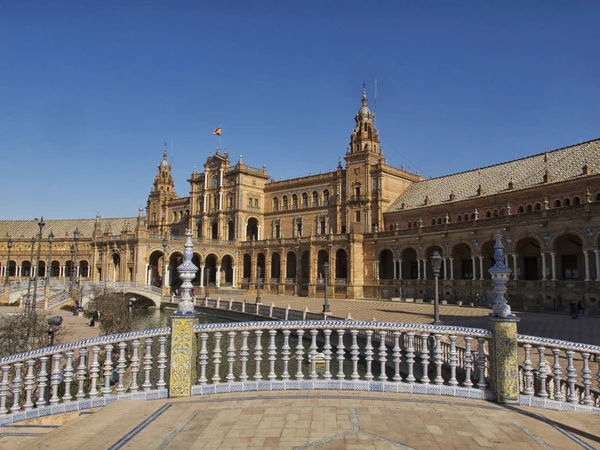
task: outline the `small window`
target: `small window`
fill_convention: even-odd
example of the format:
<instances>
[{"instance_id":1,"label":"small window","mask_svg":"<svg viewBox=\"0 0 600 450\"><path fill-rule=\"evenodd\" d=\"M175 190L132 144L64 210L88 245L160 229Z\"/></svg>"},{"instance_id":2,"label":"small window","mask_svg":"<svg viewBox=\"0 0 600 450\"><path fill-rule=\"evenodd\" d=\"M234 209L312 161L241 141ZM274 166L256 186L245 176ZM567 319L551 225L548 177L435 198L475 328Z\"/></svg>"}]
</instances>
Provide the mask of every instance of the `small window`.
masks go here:
<instances>
[{"instance_id":1,"label":"small window","mask_svg":"<svg viewBox=\"0 0 600 450\"><path fill-rule=\"evenodd\" d=\"M259 208L259 201L258 199L254 199L254 206L255 208Z\"/></svg>"},{"instance_id":2,"label":"small window","mask_svg":"<svg viewBox=\"0 0 600 450\"><path fill-rule=\"evenodd\" d=\"M442 224L442 219L440 218L437 219L437 224L440 225Z\"/></svg>"},{"instance_id":3,"label":"small window","mask_svg":"<svg viewBox=\"0 0 600 450\"><path fill-rule=\"evenodd\" d=\"M600 193L597 193L595 196L595 201L600 201Z\"/></svg>"},{"instance_id":4,"label":"small window","mask_svg":"<svg viewBox=\"0 0 600 450\"><path fill-rule=\"evenodd\" d=\"M319 197L318 192L314 191L312 195L312 205L313 207L317 207L319 204Z\"/></svg>"},{"instance_id":5,"label":"small window","mask_svg":"<svg viewBox=\"0 0 600 450\"><path fill-rule=\"evenodd\" d=\"M457 221L460 222L462 222L462 216L460 215L457 216Z\"/></svg>"},{"instance_id":6,"label":"small window","mask_svg":"<svg viewBox=\"0 0 600 450\"><path fill-rule=\"evenodd\" d=\"M248 206L251 207L252 207L253 203L253 199L252 198L248 198Z\"/></svg>"},{"instance_id":7,"label":"small window","mask_svg":"<svg viewBox=\"0 0 600 450\"><path fill-rule=\"evenodd\" d=\"M215 188L218 187L218 176L213 176L211 180L211 188Z\"/></svg>"},{"instance_id":8,"label":"small window","mask_svg":"<svg viewBox=\"0 0 600 450\"><path fill-rule=\"evenodd\" d=\"M303 193L302 196L302 206L303 208L307 208L308 206L308 195L307 193Z\"/></svg>"},{"instance_id":9,"label":"small window","mask_svg":"<svg viewBox=\"0 0 600 450\"><path fill-rule=\"evenodd\" d=\"M491 211L487 210L489 211L486 211L486 218L491 218Z\"/></svg>"},{"instance_id":10,"label":"small window","mask_svg":"<svg viewBox=\"0 0 600 450\"><path fill-rule=\"evenodd\" d=\"M360 197L360 187L356 187L355 190L355 195L358 197Z\"/></svg>"},{"instance_id":11,"label":"small window","mask_svg":"<svg viewBox=\"0 0 600 450\"><path fill-rule=\"evenodd\" d=\"M565 198L564 201L564 206L571 206L571 202L569 198Z\"/></svg>"},{"instance_id":12,"label":"small window","mask_svg":"<svg viewBox=\"0 0 600 450\"><path fill-rule=\"evenodd\" d=\"M356 211L355 215L356 219L355 221L358 223L360 222L361 218L361 213L360 211Z\"/></svg>"},{"instance_id":13,"label":"small window","mask_svg":"<svg viewBox=\"0 0 600 450\"><path fill-rule=\"evenodd\" d=\"M525 211L523 206L521 204L518 208L518 213L524 213L524 211Z\"/></svg>"},{"instance_id":14,"label":"small window","mask_svg":"<svg viewBox=\"0 0 600 450\"><path fill-rule=\"evenodd\" d=\"M432 226L436 224L436 222L435 217L433 220L432 218L431 224Z\"/></svg>"},{"instance_id":15,"label":"small window","mask_svg":"<svg viewBox=\"0 0 600 450\"><path fill-rule=\"evenodd\" d=\"M499 212L496 208L493 213L493 217L497 217L499 216Z\"/></svg>"},{"instance_id":16,"label":"small window","mask_svg":"<svg viewBox=\"0 0 600 450\"><path fill-rule=\"evenodd\" d=\"M286 196L284 196L282 200L282 204L283 210L288 210L288 197Z\"/></svg>"},{"instance_id":17,"label":"small window","mask_svg":"<svg viewBox=\"0 0 600 450\"><path fill-rule=\"evenodd\" d=\"M537 211L541 210L541 205L540 203L536 203L534 209Z\"/></svg>"},{"instance_id":18,"label":"small window","mask_svg":"<svg viewBox=\"0 0 600 450\"><path fill-rule=\"evenodd\" d=\"M323 199L324 205L328 205L329 203L329 192L328 190L324 190L323 193Z\"/></svg>"},{"instance_id":19,"label":"small window","mask_svg":"<svg viewBox=\"0 0 600 450\"><path fill-rule=\"evenodd\" d=\"M503 207L500 211L500 215L502 216L506 215L506 209L504 208Z\"/></svg>"},{"instance_id":20,"label":"small window","mask_svg":"<svg viewBox=\"0 0 600 450\"><path fill-rule=\"evenodd\" d=\"M530 204L528 205L527 206L527 212L529 213L533 211L533 208L531 204Z\"/></svg>"},{"instance_id":21,"label":"small window","mask_svg":"<svg viewBox=\"0 0 600 450\"><path fill-rule=\"evenodd\" d=\"M412 227L412 223L410 222L409 221L407 225L408 229L411 229Z\"/></svg>"},{"instance_id":22,"label":"small window","mask_svg":"<svg viewBox=\"0 0 600 450\"><path fill-rule=\"evenodd\" d=\"M298 207L298 198L296 194L295 193L292 197L292 207L293 209L297 209Z\"/></svg>"},{"instance_id":23,"label":"small window","mask_svg":"<svg viewBox=\"0 0 600 450\"><path fill-rule=\"evenodd\" d=\"M279 209L279 201L277 197L276 196L273 200L273 211L278 211Z\"/></svg>"},{"instance_id":24,"label":"small window","mask_svg":"<svg viewBox=\"0 0 600 450\"><path fill-rule=\"evenodd\" d=\"M575 197L574 197L573 201L574 205L579 205L581 202L579 197L577 196Z\"/></svg>"},{"instance_id":25,"label":"small window","mask_svg":"<svg viewBox=\"0 0 600 450\"><path fill-rule=\"evenodd\" d=\"M562 205L561 206L561 201L557 199L556 201L555 199L554 206L555 207L561 207Z\"/></svg>"},{"instance_id":26,"label":"small window","mask_svg":"<svg viewBox=\"0 0 600 450\"><path fill-rule=\"evenodd\" d=\"M470 215L466 214L464 216L464 220L466 223L469 219L469 216Z\"/></svg>"}]
</instances>

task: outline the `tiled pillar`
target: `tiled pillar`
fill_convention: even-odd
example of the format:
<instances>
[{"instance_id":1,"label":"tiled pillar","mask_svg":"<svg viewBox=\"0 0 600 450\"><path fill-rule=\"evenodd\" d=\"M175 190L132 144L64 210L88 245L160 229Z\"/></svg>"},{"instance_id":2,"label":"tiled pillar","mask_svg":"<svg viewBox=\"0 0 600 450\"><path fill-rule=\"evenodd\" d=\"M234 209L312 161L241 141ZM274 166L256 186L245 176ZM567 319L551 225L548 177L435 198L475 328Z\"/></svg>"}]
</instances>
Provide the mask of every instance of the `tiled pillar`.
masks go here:
<instances>
[{"instance_id":1,"label":"tiled pillar","mask_svg":"<svg viewBox=\"0 0 600 450\"><path fill-rule=\"evenodd\" d=\"M517 324L520 319L513 317L490 317L489 320L493 334L493 338L490 342L490 377L491 387L495 390L498 403L518 405L520 400L519 391L519 370L517 348Z\"/></svg>"},{"instance_id":2,"label":"tiled pillar","mask_svg":"<svg viewBox=\"0 0 600 450\"><path fill-rule=\"evenodd\" d=\"M192 388L196 380L197 339L194 331L194 327L198 322L196 314L171 314L171 343L169 397L187 397L192 395Z\"/></svg>"}]
</instances>

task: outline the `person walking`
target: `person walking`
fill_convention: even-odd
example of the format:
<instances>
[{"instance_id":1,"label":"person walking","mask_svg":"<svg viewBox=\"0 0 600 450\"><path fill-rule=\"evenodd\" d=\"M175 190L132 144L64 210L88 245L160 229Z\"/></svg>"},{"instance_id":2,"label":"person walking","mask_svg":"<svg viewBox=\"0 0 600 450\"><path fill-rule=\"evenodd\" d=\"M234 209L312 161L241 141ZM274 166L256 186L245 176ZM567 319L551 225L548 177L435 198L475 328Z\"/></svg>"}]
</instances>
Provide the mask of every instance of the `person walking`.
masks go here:
<instances>
[{"instance_id":1,"label":"person walking","mask_svg":"<svg viewBox=\"0 0 600 450\"><path fill-rule=\"evenodd\" d=\"M584 313L584 309L583 304L581 300L580 299L577 305L577 309L579 318L582 318Z\"/></svg>"},{"instance_id":2,"label":"person walking","mask_svg":"<svg viewBox=\"0 0 600 450\"><path fill-rule=\"evenodd\" d=\"M571 300L570 303L570 314L572 319L576 319L578 318L577 307L575 300Z\"/></svg>"}]
</instances>

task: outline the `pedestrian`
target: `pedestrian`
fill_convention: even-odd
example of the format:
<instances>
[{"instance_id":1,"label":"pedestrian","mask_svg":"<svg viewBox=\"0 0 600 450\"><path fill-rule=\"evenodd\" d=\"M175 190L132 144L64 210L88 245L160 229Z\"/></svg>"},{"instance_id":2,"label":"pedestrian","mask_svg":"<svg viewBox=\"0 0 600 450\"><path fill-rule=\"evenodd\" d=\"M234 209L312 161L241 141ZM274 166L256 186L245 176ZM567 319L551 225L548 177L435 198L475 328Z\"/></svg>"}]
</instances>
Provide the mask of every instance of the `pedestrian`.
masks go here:
<instances>
[{"instance_id":1,"label":"pedestrian","mask_svg":"<svg viewBox=\"0 0 600 450\"><path fill-rule=\"evenodd\" d=\"M584 309L583 304L581 300L580 299L577 305L578 314L579 318L582 318L584 313Z\"/></svg>"},{"instance_id":2,"label":"pedestrian","mask_svg":"<svg viewBox=\"0 0 600 450\"><path fill-rule=\"evenodd\" d=\"M475 295L475 300L474 298L475 306L477 309L479 306L480 298L480 294L477 292Z\"/></svg>"},{"instance_id":3,"label":"pedestrian","mask_svg":"<svg viewBox=\"0 0 600 450\"><path fill-rule=\"evenodd\" d=\"M571 300L570 303L570 314L573 320L578 318L576 304L575 300Z\"/></svg>"}]
</instances>

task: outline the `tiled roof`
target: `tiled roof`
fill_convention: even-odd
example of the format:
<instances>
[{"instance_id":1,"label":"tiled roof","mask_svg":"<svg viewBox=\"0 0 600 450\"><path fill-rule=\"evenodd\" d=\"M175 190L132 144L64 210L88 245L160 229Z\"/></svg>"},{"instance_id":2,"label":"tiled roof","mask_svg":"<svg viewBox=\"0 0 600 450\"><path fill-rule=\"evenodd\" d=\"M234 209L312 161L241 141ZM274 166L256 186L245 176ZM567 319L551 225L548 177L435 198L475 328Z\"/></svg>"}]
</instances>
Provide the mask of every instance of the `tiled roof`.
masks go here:
<instances>
[{"instance_id":1,"label":"tiled roof","mask_svg":"<svg viewBox=\"0 0 600 450\"><path fill-rule=\"evenodd\" d=\"M90 219L44 220L46 224L43 229L43 233L44 239L52 231L56 239L68 238L72 238L73 231L78 228L81 239L88 239L92 237L95 225L96 218ZM9 235L14 239L27 238L31 238L39 233L38 220L0 220L0 239L6 239ZM127 225L130 231L136 227L137 221L137 217L127 217L125 218L100 218L101 228L103 232L110 229L113 234L120 233Z\"/></svg>"},{"instance_id":2,"label":"tiled roof","mask_svg":"<svg viewBox=\"0 0 600 450\"><path fill-rule=\"evenodd\" d=\"M499 164L413 183L391 205L387 212L399 211L438 205L509 192L509 184L512 180L514 185L512 191L516 191L537 186L544 184L544 175L547 169L550 176L549 184L553 184L584 177L598 174L600 165L600 139L579 144ZM582 168L587 163L589 167L588 174L584 174ZM479 184L483 190L482 196L478 195ZM452 192L455 200L449 200Z\"/></svg>"}]
</instances>

